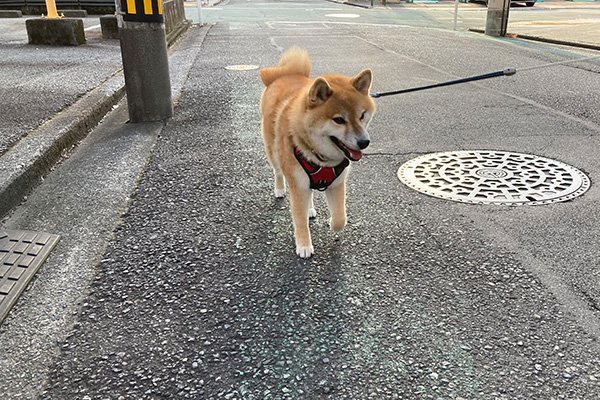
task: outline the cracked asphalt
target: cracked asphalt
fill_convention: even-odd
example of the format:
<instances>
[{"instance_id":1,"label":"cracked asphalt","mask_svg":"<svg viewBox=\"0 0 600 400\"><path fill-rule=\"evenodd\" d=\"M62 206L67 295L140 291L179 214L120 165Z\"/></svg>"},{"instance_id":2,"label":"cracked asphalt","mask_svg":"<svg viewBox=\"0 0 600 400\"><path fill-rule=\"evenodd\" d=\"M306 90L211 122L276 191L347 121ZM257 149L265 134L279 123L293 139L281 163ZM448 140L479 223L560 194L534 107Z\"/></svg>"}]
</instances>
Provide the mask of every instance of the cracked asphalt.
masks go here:
<instances>
[{"instance_id":1,"label":"cracked asphalt","mask_svg":"<svg viewBox=\"0 0 600 400\"><path fill-rule=\"evenodd\" d=\"M598 158L600 68L596 62L545 69L532 74L378 100L379 110L370 128L372 143L362 161L352 165L348 189L349 226L339 235L328 230L324 196L316 196L317 217L311 224L316 255L307 261L295 257L288 201L272 197L271 173L262 150L258 104L262 88L256 71L228 71L223 67L235 64L274 65L281 49L296 44L309 49L316 74L333 71L352 74L367 66L374 69L375 90L389 90L513 66L521 67L586 56L587 52L519 41L490 39L481 35L430 29L339 24L311 25L221 22L211 27L200 48L173 117L161 131L152 154L100 264L95 266L90 292L82 292L79 310L38 397L42 399L521 399L597 399L600 393L599 302L597 227L599 190L594 185L584 196L569 202L536 207L473 206L427 197L399 183L395 172L407 160L427 152L463 149L492 149L526 152L557 159L583 169L595 183L600 171Z\"/></svg>"}]
</instances>

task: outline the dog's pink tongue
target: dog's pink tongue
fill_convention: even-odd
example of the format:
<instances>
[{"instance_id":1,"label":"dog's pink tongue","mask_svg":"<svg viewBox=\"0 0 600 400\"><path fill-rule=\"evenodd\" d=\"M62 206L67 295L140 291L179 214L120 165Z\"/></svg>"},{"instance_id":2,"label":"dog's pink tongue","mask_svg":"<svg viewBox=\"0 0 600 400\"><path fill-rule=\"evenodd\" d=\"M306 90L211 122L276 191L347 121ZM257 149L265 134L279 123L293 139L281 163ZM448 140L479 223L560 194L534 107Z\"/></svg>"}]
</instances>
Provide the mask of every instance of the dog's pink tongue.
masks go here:
<instances>
[{"instance_id":1,"label":"dog's pink tongue","mask_svg":"<svg viewBox=\"0 0 600 400\"><path fill-rule=\"evenodd\" d=\"M348 148L351 158L354 161L358 161L361 159L363 155L361 151L357 150L350 149Z\"/></svg>"}]
</instances>

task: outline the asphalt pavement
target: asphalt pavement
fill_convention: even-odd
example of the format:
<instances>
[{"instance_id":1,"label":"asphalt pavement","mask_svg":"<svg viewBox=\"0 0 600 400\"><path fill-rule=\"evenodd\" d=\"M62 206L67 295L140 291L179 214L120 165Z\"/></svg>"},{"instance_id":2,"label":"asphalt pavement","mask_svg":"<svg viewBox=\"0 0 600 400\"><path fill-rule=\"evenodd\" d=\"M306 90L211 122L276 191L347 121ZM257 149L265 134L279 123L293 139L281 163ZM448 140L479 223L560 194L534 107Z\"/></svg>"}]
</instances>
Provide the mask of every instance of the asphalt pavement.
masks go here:
<instances>
[{"instance_id":1,"label":"asphalt pavement","mask_svg":"<svg viewBox=\"0 0 600 400\"><path fill-rule=\"evenodd\" d=\"M533 40L567 42L574 44L593 47L597 49L600 47L600 31L596 28L600 20L600 3L589 1L540 0L532 7L527 7L524 2L515 2L511 5L507 27L507 34ZM416 26L440 27L448 29L455 29L454 20L456 15L456 29L461 30L469 29L484 30L486 25L487 9L485 1L461 1L457 4L454 0L423 0L405 1L393 0L385 2L374 0L372 8L370 0L328 0L332 2L367 9L377 12L379 21L385 23L391 13L396 20L407 20L400 23Z\"/></svg>"},{"instance_id":2,"label":"asphalt pavement","mask_svg":"<svg viewBox=\"0 0 600 400\"><path fill-rule=\"evenodd\" d=\"M0 115L0 156L20 139L61 111L71 105L81 96L104 82L121 68L120 50L118 40L101 40L99 27L85 32L89 42L86 46L74 47L31 46L27 44L27 36L24 17L18 19L1 19L2 33L0 37L0 45L2 49L2 62L0 66L0 97L4 100ZM98 24L98 18L88 18L85 25L86 29Z\"/></svg>"},{"instance_id":3,"label":"asphalt pavement","mask_svg":"<svg viewBox=\"0 0 600 400\"><path fill-rule=\"evenodd\" d=\"M351 167L348 192L349 225L341 235L329 232L323 196L316 196L317 217L311 224L316 255L305 261L295 255L287 200L272 198L271 174L262 149L258 103L262 87L256 71L225 70L227 65L274 65L283 49L296 44L307 48L314 61L314 73L339 72L352 75L366 67L373 68L375 92L425 84L512 66L521 68L591 56L593 51L511 39L494 39L475 33L399 26L273 21L263 21L223 22L189 31L170 53L177 102L174 118L165 124L127 125L124 101L3 221L2 228L42 229L63 235L61 244L0 329L0 389L6 398L77 399L287 399L597 399L600 392L600 304L597 231L600 163L597 152L600 129L600 63L588 61L523 72L511 77L378 100L378 112L370 128L372 143L363 159ZM475 206L428 197L401 184L395 175L399 166L420 154L461 149L491 149L524 152L557 159L585 171L594 183L586 194L569 202L533 207ZM263 7L265 3L231 2L222 5ZM311 7L329 3L311 0Z\"/></svg>"}]
</instances>

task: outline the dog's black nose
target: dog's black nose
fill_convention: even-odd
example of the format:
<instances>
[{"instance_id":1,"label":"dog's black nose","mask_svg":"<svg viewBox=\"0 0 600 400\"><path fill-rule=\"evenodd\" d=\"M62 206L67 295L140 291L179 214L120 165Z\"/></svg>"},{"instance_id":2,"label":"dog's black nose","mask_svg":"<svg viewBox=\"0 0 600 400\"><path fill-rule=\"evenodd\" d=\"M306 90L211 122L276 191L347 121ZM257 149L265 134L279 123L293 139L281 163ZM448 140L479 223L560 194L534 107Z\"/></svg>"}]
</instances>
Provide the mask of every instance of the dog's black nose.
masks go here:
<instances>
[{"instance_id":1,"label":"dog's black nose","mask_svg":"<svg viewBox=\"0 0 600 400\"><path fill-rule=\"evenodd\" d=\"M359 140L357 143L357 144L361 150L366 148L370 144L370 140Z\"/></svg>"}]
</instances>

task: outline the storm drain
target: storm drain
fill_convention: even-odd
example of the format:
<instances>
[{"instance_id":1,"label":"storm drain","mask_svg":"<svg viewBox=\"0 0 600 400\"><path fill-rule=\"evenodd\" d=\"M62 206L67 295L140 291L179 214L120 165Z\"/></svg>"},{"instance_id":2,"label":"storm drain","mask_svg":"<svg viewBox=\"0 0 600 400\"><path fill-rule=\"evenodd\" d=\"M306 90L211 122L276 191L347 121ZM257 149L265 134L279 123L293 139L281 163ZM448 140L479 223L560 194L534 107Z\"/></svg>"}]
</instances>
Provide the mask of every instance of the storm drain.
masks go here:
<instances>
[{"instance_id":1,"label":"storm drain","mask_svg":"<svg viewBox=\"0 0 600 400\"><path fill-rule=\"evenodd\" d=\"M434 197L461 202L479 204L512 205L536 205L567 201L581 195L590 188L590 180L583 172L569 165L553 160L533 155L499 151L456 151L429 154L412 159L401 166L398 171L398 176L401 182L418 191Z\"/></svg>"},{"instance_id":2,"label":"storm drain","mask_svg":"<svg viewBox=\"0 0 600 400\"><path fill-rule=\"evenodd\" d=\"M0 324L4 319L10 310L56 244L59 240L59 236L45 233L26 231L0 230Z\"/></svg>"}]
</instances>

